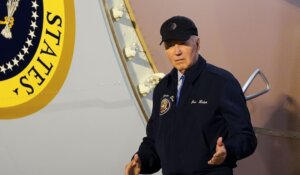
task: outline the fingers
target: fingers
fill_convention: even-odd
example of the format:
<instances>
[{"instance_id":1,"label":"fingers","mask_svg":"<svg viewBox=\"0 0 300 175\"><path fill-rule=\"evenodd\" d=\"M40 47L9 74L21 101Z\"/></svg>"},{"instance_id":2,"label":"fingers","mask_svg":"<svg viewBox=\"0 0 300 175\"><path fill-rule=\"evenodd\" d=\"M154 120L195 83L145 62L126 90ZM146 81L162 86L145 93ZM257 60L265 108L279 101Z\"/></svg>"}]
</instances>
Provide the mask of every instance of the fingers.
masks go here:
<instances>
[{"instance_id":1,"label":"fingers","mask_svg":"<svg viewBox=\"0 0 300 175\"><path fill-rule=\"evenodd\" d=\"M131 174L132 170L131 162L128 164L126 164L125 169L125 175L131 175L132 173Z\"/></svg>"},{"instance_id":2,"label":"fingers","mask_svg":"<svg viewBox=\"0 0 300 175\"><path fill-rule=\"evenodd\" d=\"M127 175L130 175L130 169L131 171L130 163L128 164L126 164L125 169L125 173L123 174Z\"/></svg>"},{"instance_id":3,"label":"fingers","mask_svg":"<svg viewBox=\"0 0 300 175\"><path fill-rule=\"evenodd\" d=\"M138 166L133 166L132 164L132 160L130 163L126 165L125 170L125 175L138 175L140 171L140 168L136 167Z\"/></svg>"},{"instance_id":4,"label":"fingers","mask_svg":"<svg viewBox=\"0 0 300 175\"><path fill-rule=\"evenodd\" d=\"M140 173L141 169L141 164L139 163L137 163L134 169L134 175L138 175Z\"/></svg>"},{"instance_id":5,"label":"fingers","mask_svg":"<svg viewBox=\"0 0 300 175\"><path fill-rule=\"evenodd\" d=\"M222 136L221 138L220 136L217 140L217 146L223 146L224 145L223 140Z\"/></svg>"},{"instance_id":6,"label":"fingers","mask_svg":"<svg viewBox=\"0 0 300 175\"><path fill-rule=\"evenodd\" d=\"M140 160L139 159L138 154L135 154L133 159L132 162L132 166L134 166L138 164L140 164Z\"/></svg>"},{"instance_id":7,"label":"fingers","mask_svg":"<svg viewBox=\"0 0 300 175\"><path fill-rule=\"evenodd\" d=\"M216 152L213 156L208 162L208 164L213 165L219 165L223 163L226 158L226 152Z\"/></svg>"},{"instance_id":8,"label":"fingers","mask_svg":"<svg viewBox=\"0 0 300 175\"><path fill-rule=\"evenodd\" d=\"M216 151L212 158L208 161L208 164L213 165L218 165L222 164L225 160L227 155L227 152L225 146L223 142L222 137L220 137L217 139L216 150Z\"/></svg>"},{"instance_id":9,"label":"fingers","mask_svg":"<svg viewBox=\"0 0 300 175\"><path fill-rule=\"evenodd\" d=\"M139 158L137 154L135 154L134 157L131 162L126 165L125 168L125 175L138 175L140 172L141 168L141 164Z\"/></svg>"}]
</instances>

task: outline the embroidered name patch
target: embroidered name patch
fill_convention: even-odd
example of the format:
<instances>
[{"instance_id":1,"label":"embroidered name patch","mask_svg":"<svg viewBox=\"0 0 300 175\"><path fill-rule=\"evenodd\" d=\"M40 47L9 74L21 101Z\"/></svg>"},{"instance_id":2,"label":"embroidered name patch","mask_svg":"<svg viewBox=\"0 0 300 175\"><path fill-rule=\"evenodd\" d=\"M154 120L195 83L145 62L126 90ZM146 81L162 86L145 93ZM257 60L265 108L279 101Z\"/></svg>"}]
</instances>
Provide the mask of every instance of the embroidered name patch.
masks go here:
<instances>
[{"instance_id":1,"label":"embroidered name patch","mask_svg":"<svg viewBox=\"0 0 300 175\"><path fill-rule=\"evenodd\" d=\"M209 103L205 100L193 100L192 99L191 104L207 104Z\"/></svg>"}]
</instances>

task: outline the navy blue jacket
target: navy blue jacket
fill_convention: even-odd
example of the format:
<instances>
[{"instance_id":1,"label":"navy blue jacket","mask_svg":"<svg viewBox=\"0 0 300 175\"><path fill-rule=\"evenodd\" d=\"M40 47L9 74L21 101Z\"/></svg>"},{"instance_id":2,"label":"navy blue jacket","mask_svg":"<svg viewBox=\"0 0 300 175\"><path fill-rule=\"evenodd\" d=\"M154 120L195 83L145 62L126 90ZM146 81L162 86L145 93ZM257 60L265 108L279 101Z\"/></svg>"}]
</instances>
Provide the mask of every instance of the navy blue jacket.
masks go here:
<instances>
[{"instance_id":1,"label":"navy blue jacket","mask_svg":"<svg viewBox=\"0 0 300 175\"><path fill-rule=\"evenodd\" d=\"M156 172L161 168L164 175L173 175L206 174L205 172L224 167L232 168L236 167L236 161L252 154L256 148L257 142L250 119L249 113L244 95L238 82L231 73L210 64L208 64L199 54L199 59L192 67L185 71L185 80L181 92L179 103L176 107L176 97L178 77L176 68L174 69L161 80L154 90L153 97L153 105L152 114L147 125L147 134L140 146L138 152L141 162L141 174L150 174ZM207 163L215 152L215 148L218 137L222 137L227 151L227 157L223 164L216 166L212 166Z\"/></svg>"}]
</instances>

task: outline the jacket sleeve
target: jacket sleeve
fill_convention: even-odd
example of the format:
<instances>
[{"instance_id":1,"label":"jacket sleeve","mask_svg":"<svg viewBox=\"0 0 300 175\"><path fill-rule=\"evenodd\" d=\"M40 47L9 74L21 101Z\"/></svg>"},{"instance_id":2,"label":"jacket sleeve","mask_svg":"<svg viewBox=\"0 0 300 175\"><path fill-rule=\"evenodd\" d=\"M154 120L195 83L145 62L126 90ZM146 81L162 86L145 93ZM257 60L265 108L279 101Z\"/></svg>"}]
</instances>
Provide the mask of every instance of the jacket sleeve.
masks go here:
<instances>
[{"instance_id":1,"label":"jacket sleeve","mask_svg":"<svg viewBox=\"0 0 300 175\"><path fill-rule=\"evenodd\" d=\"M142 142L139 148L138 153L139 157L141 161L141 174L151 174L157 172L161 168L159 156L158 155L155 148L155 138L157 127L157 120L159 113L160 102L156 90L155 90L153 94L153 104L152 113L150 118L147 124L146 131L146 137L144 137Z\"/></svg>"},{"instance_id":2,"label":"jacket sleeve","mask_svg":"<svg viewBox=\"0 0 300 175\"><path fill-rule=\"evenodd\" d=\"M235 163L236 161L246 157L250 155L255 151L257 144L257 140L252 126L249 112L246 103L245 97L243 92L238 81L234 77L226 82L224 90L221 99L220 103L221 107L222 115L225 119L227 124L227 128L229 133L228 138L224 141L225 147L227 151L227 156L225 162L231 163Z\"/></svg>"}]
</instances>

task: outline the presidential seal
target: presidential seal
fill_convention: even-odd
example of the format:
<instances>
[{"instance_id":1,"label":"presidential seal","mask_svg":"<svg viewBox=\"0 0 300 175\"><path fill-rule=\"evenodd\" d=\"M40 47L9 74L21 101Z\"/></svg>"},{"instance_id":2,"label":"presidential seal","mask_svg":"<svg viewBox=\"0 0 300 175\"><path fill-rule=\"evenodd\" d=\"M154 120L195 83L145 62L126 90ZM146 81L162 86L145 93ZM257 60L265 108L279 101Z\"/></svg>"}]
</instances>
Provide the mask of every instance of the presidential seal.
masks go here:
<instances>
[{"instance_id":1,"label":"presidential seal","mask_svg":"<svg viewBox=\"0 0 300 175\"><path fill-rule=\"evenodd\" d=\"M74 9L74 5L72 1L56 0L51 1L41 0L3 0L0 4L0 98L0 119L12 119L22 117L37 111L49 103L58 92L64 81L71 63L74 45L75 24Z\"/></svg>"},{"instance_id":2,"label":"presidential seal","mask_svg":"<svg viewBox=\"0 0 300 175\"><path fill-rule=\"evenodd\" d=\"M166 113L170 110L171 106L171 103L169 99L168 98L164 98L161 100L160 109L160 116L164 115Z\"/></svg>"}]
</instances>

